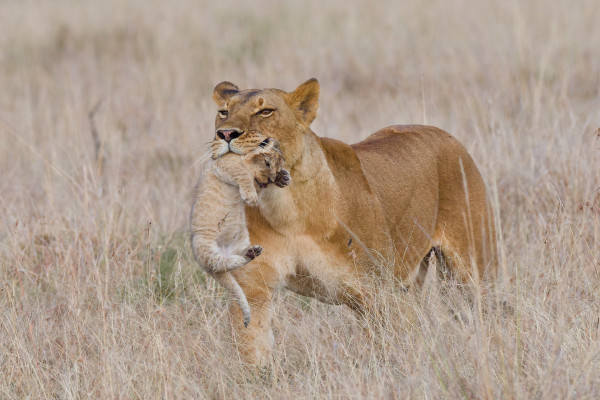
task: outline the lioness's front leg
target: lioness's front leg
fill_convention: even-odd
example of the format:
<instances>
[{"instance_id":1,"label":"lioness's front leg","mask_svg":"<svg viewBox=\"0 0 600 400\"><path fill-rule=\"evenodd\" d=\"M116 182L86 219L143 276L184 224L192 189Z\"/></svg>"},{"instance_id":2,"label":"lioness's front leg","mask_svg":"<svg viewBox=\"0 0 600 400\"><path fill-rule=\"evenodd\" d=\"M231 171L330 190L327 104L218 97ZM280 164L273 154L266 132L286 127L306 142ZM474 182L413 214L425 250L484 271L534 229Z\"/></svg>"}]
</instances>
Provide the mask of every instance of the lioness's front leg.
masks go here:
<instances>
[{"instance_id":1,"label":"lioness's front leg","mask_svg":"<svg viewBox=\"0 0 600 400\"><path fill-rule=\"evenodd\" d=\"M278 272L272 267L267 259L258 258L250 263L244 268L234 272L235 276L247 299L252 317L248 326L244 327L241 309L233 302L230 307L234 340L237 348L245 361L252 364L264 364L268 362L271 352L274 339L272 329L272 298L274 290L279 285Z\"/></svg>"},{"instance_id":2,"label":"lioness's front leg","mask_svg":"<svg viewBox=\"0 0 600 400\"><path fill-rule=\"evenodd\" d=\"M358 315L362 318L376 319L377 311L374 307L374 288L377 287L373 272L367 269L360 268L360 264L355 264L352 259L334 248L323 248L312 240L305 238L297 240L293 243L302 255L295 274L288 277L286 284L289 289L299 294L315 298L323 302L333 304L345 304Z\"/></svg>"}]
</instances>

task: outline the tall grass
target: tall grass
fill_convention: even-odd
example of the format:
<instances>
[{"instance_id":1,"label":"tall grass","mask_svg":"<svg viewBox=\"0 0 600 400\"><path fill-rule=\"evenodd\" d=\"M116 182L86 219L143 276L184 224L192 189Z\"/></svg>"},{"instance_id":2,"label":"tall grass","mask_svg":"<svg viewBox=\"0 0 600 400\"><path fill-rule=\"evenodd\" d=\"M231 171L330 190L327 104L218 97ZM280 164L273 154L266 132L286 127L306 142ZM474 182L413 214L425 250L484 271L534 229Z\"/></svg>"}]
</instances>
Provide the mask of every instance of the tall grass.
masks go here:
<instances>
[{"instance_id":1,"label":"tall grass","mask_svg":"<svg viewBox=\"0 0 600 400\"><path fill-rule=\"evenodd\" d=\"M2 1L0 9L0 398L498 398L600 398L600 145L597 130L600 126L600 8L595 0L541 2L390 1L222 2ZM210 95L215 83L229 79L244 88L277 87L290 90L313 75L321 81L320 109L313 131L352 143L389 124L426 123L451 131L467 146L485 176L499 223L501 266L497 284L472 301L451 282L440 282L431 275L422 291L404 293L382 284L377 298L386 317L383 326L364 327L347 308L326 305L282 291L276 298L274 363L267 369L246 368L232 349L225 291L197 270L187 239L187 217L198 169L194 165L212 136L215 108ZM97 151L88 116L91 110L98 137Z\"/></svg>"}]
</instances>

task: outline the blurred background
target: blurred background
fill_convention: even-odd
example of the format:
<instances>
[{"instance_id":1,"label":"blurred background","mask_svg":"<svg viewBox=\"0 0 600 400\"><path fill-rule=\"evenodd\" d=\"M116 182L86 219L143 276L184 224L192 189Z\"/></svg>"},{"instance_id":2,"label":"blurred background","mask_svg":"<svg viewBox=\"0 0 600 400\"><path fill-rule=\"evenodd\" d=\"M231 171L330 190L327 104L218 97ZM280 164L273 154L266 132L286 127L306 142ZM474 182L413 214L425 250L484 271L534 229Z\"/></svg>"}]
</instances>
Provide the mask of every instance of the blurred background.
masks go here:
<instances>
[{"instance_id":1,"label":"blurred background","mask_svg":"<svg viewBox=\"0 0 600 400\"><path fill-rule=\"evenodd\" d=\"M597 318L600 301L600 172L600 5L596 0L566 1L305 1L22 1L2 0L0 4L0 275L5 286L0 291L0 392L3 398L42 397L282 397L305 392L306 396L393 397L487 397L597 397L600 386L600 345ZM274 374L253 381L227 345L214 346L227 336L227 295L195 268L188 242L188 213L201 159L212 136L216 107L211 98L213 86L227 79L243 89L273 87L289 91L313 76L321 83L320 109L312 128L315 133L353 143L391 124L431 124L448 131L464 143L480 167L492 197L500 234L501 272L496 294L515 305L516 314L483 316L464 306L474 322L470 325L451 318L443 306L416 301L409 306L416 316L410 323L399 319L377 346L365 345L357 321L344 310L282 292L275 322L277 338ZM425 340L427 330L448 334Z\"/></svg>"}]
</instances>

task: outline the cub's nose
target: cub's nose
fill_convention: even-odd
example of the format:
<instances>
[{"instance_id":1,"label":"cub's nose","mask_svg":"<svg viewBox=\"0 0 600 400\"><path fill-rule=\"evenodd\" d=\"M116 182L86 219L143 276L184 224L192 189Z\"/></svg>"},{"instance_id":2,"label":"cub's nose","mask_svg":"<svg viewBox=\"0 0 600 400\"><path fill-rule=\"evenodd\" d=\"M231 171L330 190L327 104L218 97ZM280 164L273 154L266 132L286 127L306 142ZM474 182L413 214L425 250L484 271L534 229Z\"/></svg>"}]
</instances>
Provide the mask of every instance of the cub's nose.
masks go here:
<instances>
[{"instance_id":1,"label":"cub's nose","mask_svg":"<svg viewBox=\"0 0 600 400\"><path fill-rule=\"evenodd\" d=\"M229 143L232 140L242 135L243 131L241 131L237 129L221 129L217 130L217 136L222 139Z\"/></svg>"}]
</instances>

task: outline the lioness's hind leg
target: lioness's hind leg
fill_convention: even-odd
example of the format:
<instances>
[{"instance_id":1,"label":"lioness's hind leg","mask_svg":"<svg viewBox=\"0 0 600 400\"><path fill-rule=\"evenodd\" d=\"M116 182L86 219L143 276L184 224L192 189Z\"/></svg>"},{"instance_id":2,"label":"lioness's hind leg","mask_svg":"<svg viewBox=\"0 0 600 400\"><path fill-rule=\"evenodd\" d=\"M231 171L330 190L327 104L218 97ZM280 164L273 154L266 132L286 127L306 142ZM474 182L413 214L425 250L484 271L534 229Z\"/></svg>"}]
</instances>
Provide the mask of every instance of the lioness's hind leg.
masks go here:
<instances>
[{"instance_id":1,"label":"lioness's hind leg","mask_svg":"<svg viewBox=\"0 0 600 400\"><path fill-rule=\"evenodd\" d=\"M445 171L446 176L444 180L448 182L456 181L462 183L462 187L450 187L446 186L440 189L438 215L433 240L435 245L440 245L442 252L448 261L449 270L456 278L466 282L478 283L484 276L493 277L497 268L495 227L493 213L490 207L484 183L472 159L466 155L457 162L448 162L448 167Z\"/></svg>"},{"instance_id":2,"label":"lioness's hind leg","mask_svg":"<svg viewBox=\"0 0 600 400\"><path fill-rule=\"evenodd\" d=\"M479 283L482 278L487 274L492 275L495 271L496 267L495 262L495 254L494 231L486 228L487 218L475 217L468 222L465 221L466 219L456 217L452 223L447 223L445 231L439 240L442 258L445 262L445 266L450 274L465 283L470 282Z\"/></svg>"}]
</instances>

